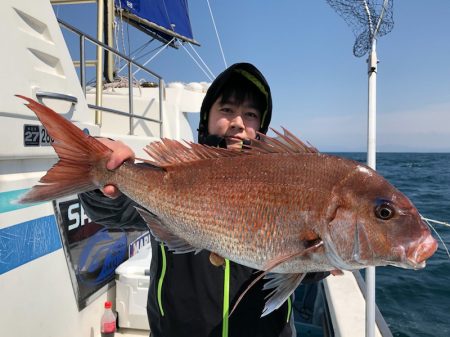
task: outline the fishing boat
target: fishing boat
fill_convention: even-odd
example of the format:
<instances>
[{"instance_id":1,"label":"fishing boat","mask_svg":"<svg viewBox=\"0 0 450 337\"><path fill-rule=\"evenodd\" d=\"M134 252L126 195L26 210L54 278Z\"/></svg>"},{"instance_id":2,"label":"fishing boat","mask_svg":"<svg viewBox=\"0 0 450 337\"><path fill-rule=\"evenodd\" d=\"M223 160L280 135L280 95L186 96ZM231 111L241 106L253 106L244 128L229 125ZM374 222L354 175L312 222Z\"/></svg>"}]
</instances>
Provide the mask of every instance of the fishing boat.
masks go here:
<instances>
[{"instance_id":1,"label":"fishing boat","mask_svg":"<svg viewBox=\"0 0 450 337\"><path fill-rule=\"evenodd\" d=\"M100 336L100 323L105 301L111 301L119 319L119 331L115 334L126 336L149 336L149 328L145 308L149 281L147 273L151 258L148 232L136 229L104 228L88 219L76 196L32 205L21 205L13 202L35 183L56 160L50 137L31 111L26 108L16 94L32 97L60 113L90 135L106 137L124 141L142 158L146 155L141 151L148 143L163 137L193 141L196 124L189 117L198 113L207 87L205 83L167 83L157 73L118 51L111 42L111 24L103 33L102 28L116 14L157 40L172 46L177 41L196 44L190 28L187 9L183 1L175 2L181 6L168 8L177 12L178 21L165 22L161 17L150 17L139 1L98 1L98 35L94 37L57 18L52 4L76 2L64 0L42 0L24 1L4 0L0 23L5 49L1 55L2 72L0 111L1 128L0 179L0 334L11 337L40 336L91 337ZM305 336L364 336L364 284L358 273L345 272L343 276L330 277L313 286L299 288L296 293L298 308L296 312L297 329ZM78 60L71 56L66 40L70 35L79 41ZM119 59L128 72L126 76L118 77L112 64L112 59ZM377 336L391 336L389 329L379 314ZM136 83L132 73L138 69L146 74L147 82ZM94 85L87 84L86 77L92 70L89 65L96 66ZM88 59L85 52L90 47L97 51L94 59Z\"/></svg>"},{"instance_id":2,"label":"fishing boat","mask_svg":"<svg viewBox=\"0 0 450 337\"><path fill-rule=\"evenodd\" d=\"M121 54L108 45L68 24L58 21L49 0L23 1L8 1L2 3L1 26L4 33L3 45L9 48L2 53L3 68L2 73L2 95L0 114L2 129L2 139L0 185L1 222L0 229L0 335L5 336L100 336L99 324L104 302L115 298L115 268L147 243L146 233L135 230L108 230L90 221L85 214L76 196L49 203L30 205L20 205L13 203L18 196L37 182L39 178L56 160L49 135L33 115L15 95L20 94L34 98L59 112L89 134L122 140L131 146L138 155L144 156L142 149L150 142L163 137L178 139L194 140L188 117L189 113L199 111L206 87L199 83L183 84L179 83L165 84L161 76ZM115 87L112 78L107 85L102 72L94 86L86 85L85 79L90 61L101 65L103 54L118 56L130 71L127 86ZM74 60L69 53L64 34L82 40L80 48L81 58ZM152 83L133 84L132 73L138 69L147 74ZM85 48L97 48L99 57L93 60L85 59ZM159 39L170 38L165 27L150 32ZM143 18L139 24L144 31L147 27ZM175 33L177 39L184 39L181 34Z\"/></svg>"}]
</instances>

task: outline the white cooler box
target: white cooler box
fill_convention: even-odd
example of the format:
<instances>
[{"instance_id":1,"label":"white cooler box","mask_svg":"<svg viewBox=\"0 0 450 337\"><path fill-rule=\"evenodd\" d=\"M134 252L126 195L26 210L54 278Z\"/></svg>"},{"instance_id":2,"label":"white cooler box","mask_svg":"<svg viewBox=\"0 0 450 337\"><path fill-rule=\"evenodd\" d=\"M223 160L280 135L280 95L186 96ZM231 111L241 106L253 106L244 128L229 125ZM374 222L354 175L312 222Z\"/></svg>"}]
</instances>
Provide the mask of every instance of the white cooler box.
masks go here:
<instances>
[{"instance_id":1,"label":"white cooler box","mask_svg":"<svg viewBox=\"0 0 450 337\"><path fill-rule=\"evenodd\" d=\"M150 267L151 253L151 245L149 244L144 247L134 256L120 265L116 270L116 309L118 313L118 322L120 327L138 329L149 330L149 326L146 308L148 291L150 279L148 272Z\"/></svg>"}]
</instances>

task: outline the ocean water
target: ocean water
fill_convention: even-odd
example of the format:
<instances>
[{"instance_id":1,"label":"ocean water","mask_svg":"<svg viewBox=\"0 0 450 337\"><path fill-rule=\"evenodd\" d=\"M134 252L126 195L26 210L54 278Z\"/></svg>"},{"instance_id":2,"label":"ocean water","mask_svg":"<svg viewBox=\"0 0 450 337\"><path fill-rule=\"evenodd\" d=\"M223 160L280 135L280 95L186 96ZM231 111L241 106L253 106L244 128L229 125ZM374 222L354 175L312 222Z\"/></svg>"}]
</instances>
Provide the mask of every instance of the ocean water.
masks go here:
<instances>
[{"instance_id":1,"label":"ocean water","mask_svg":"<svg viewBox=\"0 0 450 337\"><path fill-rule=\"evenodd\" d=\"M380 267L376 269L376 302L395 337L450 337L450 259L440 242L438 251L428 260L426 268L416 271L390 267ZM377 170L396 187L410 198L424 217L446 222L450 222L450 153L378 153L377 158ZM450 249L450 228L443 225L433 224L436 230ZM365 153L341 153L337 155L363 162L367 161Z\"/></svg>"}]
</instances>

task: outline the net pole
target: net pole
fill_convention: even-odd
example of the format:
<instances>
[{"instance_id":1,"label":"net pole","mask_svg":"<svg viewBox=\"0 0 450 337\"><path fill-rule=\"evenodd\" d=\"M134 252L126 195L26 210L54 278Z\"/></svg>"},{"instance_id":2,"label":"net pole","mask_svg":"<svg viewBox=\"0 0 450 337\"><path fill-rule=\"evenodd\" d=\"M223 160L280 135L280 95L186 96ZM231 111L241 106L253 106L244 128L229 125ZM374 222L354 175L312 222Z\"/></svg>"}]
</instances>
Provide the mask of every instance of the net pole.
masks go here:
<instances>
[{"instance_id":1,"label":"net pole","mask_svg":"<svg viewBox=\"0 0 450 337\"><path fill-rule=\"evenodd\" d=\"M368 59L368 129L367 152L367 165L375 170L376 168L376 86L377 64L378 63L376 51L376 39L373 39L372 47ZM366 290L366 337L375 337L375 311L376 307L375 298L375 288L376 278L375 280L376 272L375 267L368 267L365 274Z\"/></svg>"},{"instance_id":2,"label":"net pole","mask_svg":"<svg viewBox=\"0 0 450 337\"><path fill-rule=\"evenodd\" d=\"M375 38L368 59L368 111L367 154L367 163L372 169L376 170L376 87L377 65L376 41Z\"/></svg>"}]
</instances>

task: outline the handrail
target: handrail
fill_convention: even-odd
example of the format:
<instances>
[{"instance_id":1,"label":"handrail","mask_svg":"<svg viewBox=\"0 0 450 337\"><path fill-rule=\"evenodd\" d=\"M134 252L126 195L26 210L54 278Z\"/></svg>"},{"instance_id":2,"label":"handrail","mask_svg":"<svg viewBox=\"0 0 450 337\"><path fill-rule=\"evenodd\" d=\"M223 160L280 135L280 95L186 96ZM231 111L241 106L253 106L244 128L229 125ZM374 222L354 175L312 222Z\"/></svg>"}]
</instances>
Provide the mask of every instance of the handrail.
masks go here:
<instances>
[{"instance_id":1,"label":"handrail","mask_svg":"<svg viewBox=\"0 0 450 337\"><path fill-rule=\"evenodd\" d=\"M120 52L113 48L99 41L93 37L88 34L84 33L73 26L58 18L58 22L64 27L69 30L70 30L80 36L83 36L90 41L95 44L98 45L119 56L128 62L138 67L159 79L162 79L162 76L161 76L149 69L125 55L121 54Z\"/></svg>"},{"instance_id":2,"label":"handrail","mask_svg":"<svg viewBox=\"0 0 450 337\"><path fill-rule=\"evenodd\" d=\"M75 109L75 107L78 102L78 98L75 96L60 93L43 91L38 91L35 93L37 99L40 103L44 104L43 100L46 99L50 99L69 102L71 105L69 111L65 113L61 113L61 115L65 116L67 118L71 118Z\"/></svg>"},{"instance_id":3,"label":"handrail","mask_svg":"<svg viewBox=\"0 0 450 337\"><path fill-rule=\"evenodd\" d=\"M375 321L380 331L380 334L384 337L393 337L393 335L387 323L381 313L377 305L375 305ZM364 298L367 302L366 293L367 287L365 282L359 270L358 271L354 271L352 272Z\"/></svg>"},{"instance_id":4,"label":"handrail","mask_svg":"<svg viewBox=\"0 0 450 337\"><path fill-rule=\"evenodd\" d=\"M88 104L88 107L92 109L101 110L107 112L112 113L123 116L130 116L128 113L118 110L95 105L93 104ZM138 116L133 116L134 118L148 121L160 124L163 122L159 120L158 120L143 116Z\"/></svg>"},{"instance_id":5,"label":"handrail","mask_svg":"<svg viewBox=\"0 0 450 337\"><path fill-rule=\"evenodd\" d=\"M78 98L74 96L70 95L52 92L49 92L39 91L35 93L38 100L41 100L45 98L61 100L67 101L73 104L77 104L78 102Z\"/></svg>"},{"instance_id":6,"label":"handrail","mask_svg":"<svg viewBox=\"0 0 450 337\"><path fill-rule=\"evenodd\" d=\"M163 128L162 124L163 116L163 93L164 81L162 77L153 71L149 69L113 48L107 45L93 37L81 31L73 26L58 18L58 21L61 26L78 35L80 39L80 81L84 95L86 96L86 89L85 50L85 41L87 40L100 47L125 60L128 66L129 105L129 109L128 113L113 109L102 107L95 105L88 104L89 108L94 108L97 110L104 111L125 116L129 116L129 131L132 136L134 132L133 127L133 120L134 118L146 120L160 124L160 137L163 137ZM142 116L134 115L133 106L133 93L132 70L132 66L139 68L150 75L158 79L159 93L159 121L157 120Z\"/></svg>"}]
</instances>

